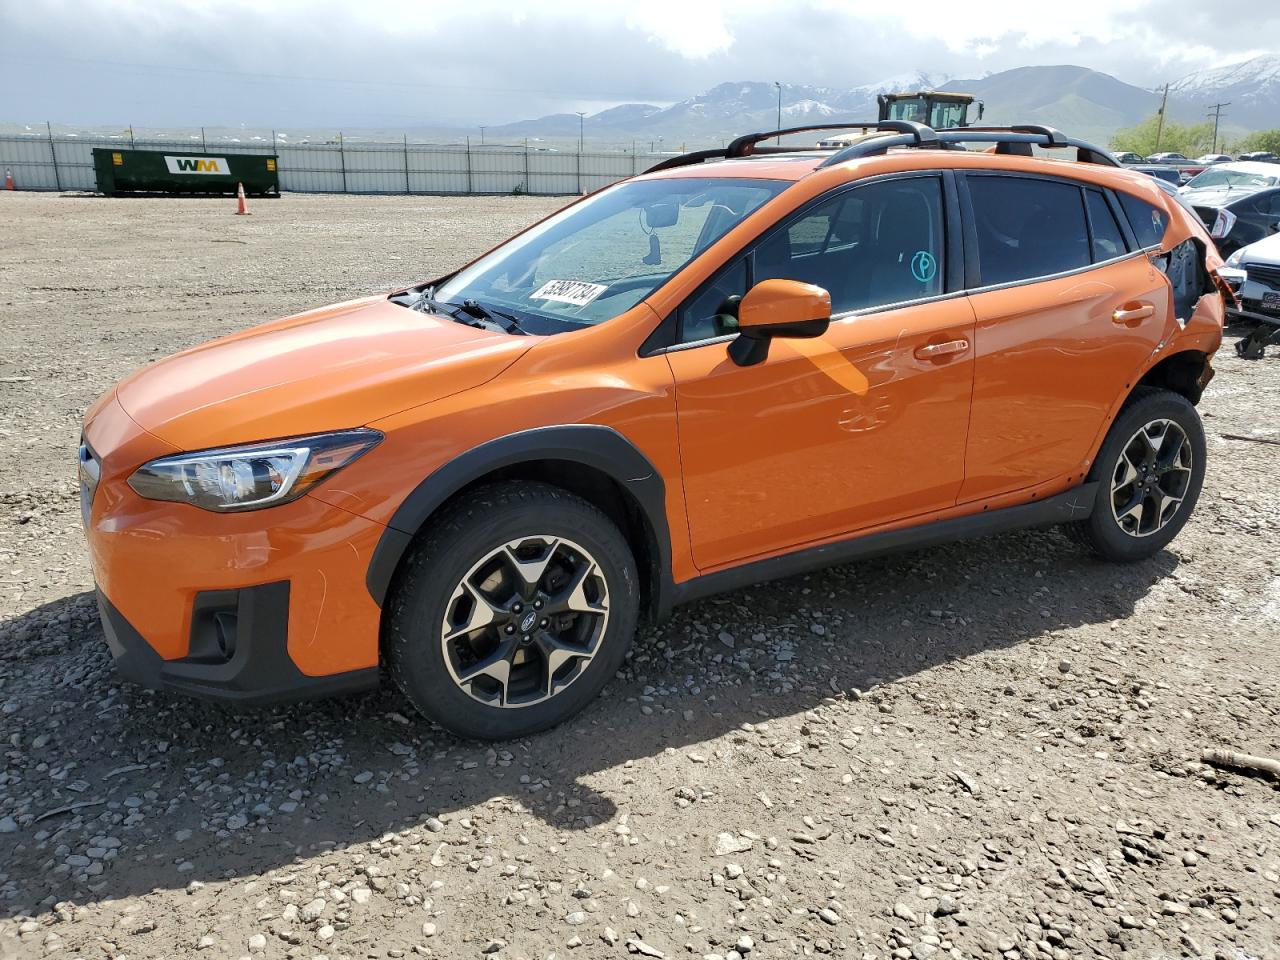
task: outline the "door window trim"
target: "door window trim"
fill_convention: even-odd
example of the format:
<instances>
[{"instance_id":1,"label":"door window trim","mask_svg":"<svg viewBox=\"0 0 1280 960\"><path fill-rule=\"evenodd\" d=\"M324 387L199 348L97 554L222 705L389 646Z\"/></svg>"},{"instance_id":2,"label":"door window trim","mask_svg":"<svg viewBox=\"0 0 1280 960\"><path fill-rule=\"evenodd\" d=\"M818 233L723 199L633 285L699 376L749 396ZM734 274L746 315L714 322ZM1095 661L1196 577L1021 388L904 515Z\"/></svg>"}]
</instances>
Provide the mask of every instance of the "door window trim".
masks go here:
<instances>
[{"instance_id":1,"label":"door window trim","mask_svg":"<svg viewBox=\"0 0 1280 960\"><path fill-rule=\"evenodd\" d=\"M955 173L949 169L927 169L896 172L868 177L841 184L808 201L746 242L664 319L641 347L640 356L648 356L732 341L738 333L729 333L691 341L682 341L683 311L745 257L748 291L753 286L755 277L754 258L757 248L790 227L820 206L866 185L884 182L926 178L939 180L942 191L943 239L946 261L942 293L907 301L900 301L834 313L831 318L833 322L965 296L961 204Z\"/></svg>"}]
</instances>

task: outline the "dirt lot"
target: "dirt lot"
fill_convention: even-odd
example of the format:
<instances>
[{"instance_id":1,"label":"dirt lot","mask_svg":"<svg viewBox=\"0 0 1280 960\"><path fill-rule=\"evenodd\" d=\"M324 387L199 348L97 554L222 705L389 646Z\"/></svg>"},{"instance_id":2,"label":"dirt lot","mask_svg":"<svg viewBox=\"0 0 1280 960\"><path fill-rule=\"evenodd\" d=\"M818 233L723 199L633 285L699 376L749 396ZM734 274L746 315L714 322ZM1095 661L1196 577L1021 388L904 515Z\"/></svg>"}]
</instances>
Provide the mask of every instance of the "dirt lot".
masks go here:
<instances>
[{"instance_id":1,"label":"dirt lot","mask_svg":"<svg viewBox=\"0 0 1280 960\"><path fill-rule=\"evenodd\" d=\"M1028 533L842 568L697 604L639 640L627 668L598 703L560 730L494 748L459 741L417 721L396 693L244 714L134 689L113 676L93 605L73 479L79 417L88 403L127 371L181 347L282 314L432 275L556 206L553 200L309 197L259 202L241 219L228 201L119 200L0 194L0 956L397 958L796 957L899 958L1280 957L1280 789L1268 780L1214 771L1198 761L1208 746L1280 757L1279 448L1237 437L1280 440L1280 355L1250 364L1225 351L1203 408L1213 462L1197 514L1169 552L1126 569L1094 562L1057 531Z\"/></svg>"}]
</instances>

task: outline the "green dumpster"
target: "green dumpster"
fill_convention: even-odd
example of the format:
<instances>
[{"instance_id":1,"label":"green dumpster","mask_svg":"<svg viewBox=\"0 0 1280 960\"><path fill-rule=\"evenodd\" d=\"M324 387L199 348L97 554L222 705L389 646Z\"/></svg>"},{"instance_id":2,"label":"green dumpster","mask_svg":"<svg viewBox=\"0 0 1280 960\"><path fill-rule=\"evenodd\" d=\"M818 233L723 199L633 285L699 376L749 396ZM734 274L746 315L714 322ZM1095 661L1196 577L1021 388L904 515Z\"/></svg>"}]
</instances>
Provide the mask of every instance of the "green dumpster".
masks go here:
<instances>
[{"instance_id":1,"label":"green dumpster","mask_svg":"<svg viewBox=\"0 0 1280 960\"><path fill-rule=\"evenodd\" d=\"M254 196L279 196L278 157L274 155L229 153L225 151L187 152L105 148L93 148L93 156L98 191L108 196L136 193L150 193L188 195L236 195L238 183L243 183L246 194Z\"/></svg>"}]
</instances>

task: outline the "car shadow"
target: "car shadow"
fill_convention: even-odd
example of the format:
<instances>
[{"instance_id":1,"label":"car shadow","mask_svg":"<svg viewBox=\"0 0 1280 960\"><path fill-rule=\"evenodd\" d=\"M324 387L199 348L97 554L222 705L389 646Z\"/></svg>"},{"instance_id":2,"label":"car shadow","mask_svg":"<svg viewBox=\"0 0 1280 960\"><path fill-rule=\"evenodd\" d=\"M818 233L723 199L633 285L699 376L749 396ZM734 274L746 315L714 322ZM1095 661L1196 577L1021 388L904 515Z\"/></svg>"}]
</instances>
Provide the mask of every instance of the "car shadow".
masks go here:
<instances>
[{"instance_id":1,"label":"car shadow","mask_svg":"<svg viewBox=\"0 0 1280 960\"><path fill-rule=\"evenodd\" d=\"M626 670L584 713L548 733L501 745L462 741L413 717L406 701L388 685L365 696L236 713L220 706L141 690L114 677L89 593L58 600L0 625L0 699L18 706L3 717L9 759L7 780L0 780L0 817L14 816L18 830L0 834L0 916L43 913L59 901L87 902L256 875L406 828L422 828L427 856L437 847L429 819L492 803L518 805L560 829L579 830L610 822L627 801L589 787L593 774L669 749L707 743L751 723L800 714L835 696L891 703L902 679L1002 648L1043 660L1035 642L1051 631L1122 620L1179 562L1168 550L1145 562L1119 567L1094 560L1056 531L1031 531L839 567L695 603L639 637ZM65 861L93 845L98 859L111 840L120 840L97 874Z\"/></svg>"}]
</instances>

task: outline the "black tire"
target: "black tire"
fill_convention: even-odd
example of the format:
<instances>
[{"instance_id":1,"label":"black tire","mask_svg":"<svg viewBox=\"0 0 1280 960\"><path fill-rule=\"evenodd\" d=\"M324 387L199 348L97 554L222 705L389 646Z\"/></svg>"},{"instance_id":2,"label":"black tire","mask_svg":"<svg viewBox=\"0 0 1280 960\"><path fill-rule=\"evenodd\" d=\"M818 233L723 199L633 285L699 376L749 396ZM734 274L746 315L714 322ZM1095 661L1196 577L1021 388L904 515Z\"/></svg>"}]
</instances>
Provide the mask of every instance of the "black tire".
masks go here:
<instances>
[{"instance_id":1,"label":"black tire","mask_svg":"<svg viewBox=\"0 0 1280 960\"><path fill-rule=\"evenodd\" d=\"M635 560L624 537L601 509L557 487L537 482L511 482L479 488L447 507L410 551L392 586L383 638L384 657L391 676L419 713L460 736L490 741L523 737L558 724L579 711L595 697L622 665L636 628L639 605L639 588ZM456 681L446 660L442 628L456 590L474 566L509 542L524 538L564 538L581 547L594 562L607 591L607 612L592 656L563 689L551 693L547 700L522 706L502 706L481 702Z\"/></svg>"},{"instance_id":2,"label":"black tire","mask_svg":"<svg viewBox=\"0 0 1280 960\"><path fill-rule=\"evenodd\" d=\"M1206 445L1203 427L1196 408L1182 395L1161 388L1139 387L1119 413L1104 441L1089 479L1098 482L1098 491L1090 519L1069 525L1069 532L1104 559L1119 562L1132 562L1150 557L1162 550L1181 530L1193 512L1203 484L1206 461ZM1176 468L1179 473L1185 472L1185 486L1166 479L1154 480L1158 484L1169 484L1182 495L1180 502L1165 514L1163 525L1155 527L1159 515L1155 499L1145 502L1137 519L1130 517L1124 522L1117 518L1117 511L1124 511L1113 499L1113 484L1119 481L1124 467L1121 456L1143 427L1167 420L1182 430L1190 457L1189 468ZM1126 529L1125 523L1139 530L1144 521L1153 528L1151 532L1138 535Z\"/></svg>"}]
</instances>

